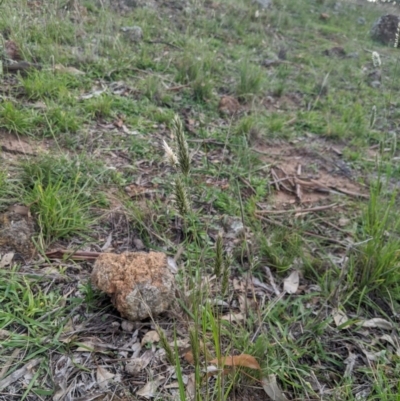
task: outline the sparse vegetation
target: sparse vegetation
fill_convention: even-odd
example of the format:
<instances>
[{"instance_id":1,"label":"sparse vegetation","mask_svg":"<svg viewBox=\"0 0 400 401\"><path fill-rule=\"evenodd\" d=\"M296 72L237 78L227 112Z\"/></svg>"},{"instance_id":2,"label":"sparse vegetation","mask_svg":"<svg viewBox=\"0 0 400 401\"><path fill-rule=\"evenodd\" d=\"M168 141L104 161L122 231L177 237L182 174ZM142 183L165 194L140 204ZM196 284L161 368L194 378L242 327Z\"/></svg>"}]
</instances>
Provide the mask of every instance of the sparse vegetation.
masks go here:
<instances>
[{"instance_id":1,"label":"sparse vegetation","mask_svg":"<svg viewBox=\"0 0 400 401\"><path fill-rule=\"evenodd\" d=\"M245 0L189 1L156 1L153 7L126 1L5 1L0 4L0 28L4 66L24 60L34 65L13 75L3 70L0 113L0 401L86 399L97 395L118 401L135 399L216 401L269 399L398 401L400 397L399 329L400 283L398 109L398 48L381 46L370 39L369 27L385 10L382 5L312 0L274 1L269 9ZM165 251L176 278L176 304L169 312L135 325L120 317L107 297L91 286L90 278L91 263L99 252ZM21 250L23 228L15 238L8 234L20 220L28 220L35 229L33 240L36 251L32 261ZM144 37L132 39L125 27L141 28ZM155 331L160 339L141 341L148 331Z\"/></svg>"}]
</instances>

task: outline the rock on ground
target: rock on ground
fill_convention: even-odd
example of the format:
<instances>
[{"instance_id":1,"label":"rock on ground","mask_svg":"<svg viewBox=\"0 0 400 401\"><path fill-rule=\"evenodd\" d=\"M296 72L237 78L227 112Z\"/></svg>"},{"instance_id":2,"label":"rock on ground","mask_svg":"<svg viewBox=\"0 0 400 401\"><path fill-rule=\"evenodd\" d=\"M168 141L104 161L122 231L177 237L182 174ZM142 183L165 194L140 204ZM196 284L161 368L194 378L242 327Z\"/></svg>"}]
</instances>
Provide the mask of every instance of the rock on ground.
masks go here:
<instances>
[{"instance_id":1,"label":"rock on ground","mask_svg":"<svg viewBox=\"0 0 400 401\"><path fill-rule=\"evenodd\" d=\"M121 314L124 317L132 321L142 320L151 316L155 316L168 310L174 299L175 288L174 287L174 278L168 267L166 254L155 252L146 253L142 252L133 253L131 252L126 252L122 254L117 254L105 253L99 256L95 263L91 278L93 285L111 296L112 303Z\"/></svg>"},{"instance_id":2,"label":"rock on ground","mask_svg":"<svg viewBox=\"0 0 400 401\"><path fill-rule=\"evenodd\" d=\"M391 14L387 14L378 18L374 23L371 29L370 33L372 38L384 44L388 45L393 46L395 42L396 34L399 28L400 17L396 15Z\"/></svg>"},{"instance_id":3,"label":"rock on ground","mask_svg":"<svg viewBox=\"0 0 400 401\"><path fill-rule=\"evenodd\" d=\"M136 43L141 41L143 38L143 32L140 26L132 26L130 27L122 27L121 29L128 40L129 40Z\"/></svg>"}]
</instances>

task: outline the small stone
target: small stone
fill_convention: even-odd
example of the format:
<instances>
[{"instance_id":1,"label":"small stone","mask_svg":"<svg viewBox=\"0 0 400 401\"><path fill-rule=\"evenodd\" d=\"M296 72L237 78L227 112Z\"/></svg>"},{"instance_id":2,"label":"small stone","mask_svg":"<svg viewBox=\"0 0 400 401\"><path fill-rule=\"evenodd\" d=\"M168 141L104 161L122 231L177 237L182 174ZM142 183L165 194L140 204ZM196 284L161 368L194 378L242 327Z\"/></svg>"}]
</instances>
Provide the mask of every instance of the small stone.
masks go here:
<instances>
[{"instance_id":1,"label":"small stone","mask_svg":"<svg viewBox=\"0 0 400 401\"><path fill-rule=\"evenodd\" d=\"M121 29L122 31L129 40L133 42L140 42L143 38L143 32L141 27L137 26L133 26L131 27L122 27Z\"/></svg>"},{"instance_id":2,"label":"small stone","mask_svg":"<svg viewBox=\"0 0 400 401\"><path fill-rule=\"evenodd\" d=\"M344 47L336 46L329 49L324 50L323 53L325 55L331 57L337 57L342 58L346 56L346 51L342 48Z\"/></svg>"},{"instance_id":3,"label":"small stone","mask_svg":"<svg viewBox=\"0 0 400 401\"><path fill-rule=\"evenodd\" d=\"M278 53L278 58L281 60L286 60L287 58L287 49L283 47L281 47Z\"/></svg>"},{"instance_id":4,"label":"small stone","mask_svg":"<svg viewBox=\"0 0 400 401\"><path fill-rule=\"evenodd\" d=\"M366 22L365 18L361 17L360 17L357 19L357 23L361 25L365 25L366 23Z\"/></svg>"},{"instance_id":5,"label":"small stone","mask_svg":"<svg viewBox=\"0 0 400 401\"><path fill-rule=\"evenodd\" d=\"M347 54L347 56L345 57L350 58L357 59L359 58L359 54L358 52L355 52Z\"/></svg>"},{"instance_id":6,"label":"small stone","mask_svg":"<svg viewBox=\"0 0 400 401\"><path fill-rule=\"evenodd\" d=\"M282 62L282 60L274 58L270 59L266 59L262 61L262 65L265 67L269 68L270 67L275 67L281 64Z\"/></svg>"},{"instance_id":7,"label":"small stone","mask_svg":"<svg viewBox=\"0 0 400 401\"><path fill-rule=\"evenodd\" d=\"M272 6L272 0L253 0L253 2L258 4L263 8L268 8Z\"/></svg>"},{"instance_id":8,"label":"small stone","mask_svg":"<svg viewBox=\"0 0 400 401\"><path fill-rule=\"evenodd\" d=\"M123 331L128 332L133 332L135 328L135 324L132 322L127 320L123 320L121 324L121 327Z\"/></svg>"},{"instance_id":9,"label":"small stone","mask_svg":"<svg viewBox=\"0 0 400 401\"><path fill-rule=\"evenodd\" d=\"M167 257L164 253L156 252L144 253L146 252L125 252L121 254L102 253L96 260L91 277L92 284L109 295L114 306L121 314L125 318L132 321L137 321L158 315L168 310L173 302L175 293L174 282L174 277L168 268Z\"/></svg>"},{"instance_id":10,"label":"small stone","mask_svg":"<svg viewBox=\"0 0 400 401\"><path fill-rule=\"evenodd\" d=\"M137 238L135 238L134 240L133 238L133 243L135 247L138 251L144 250L145 249L145 245L143 243L141 239Z\"/></svg>"},{"instance_id":11,"label":"small stone","mask_svg":"<svg viewBox=\"0 0 400 401\"><path fill-rule=\"evenodd\" d=\"M341 7L342 9L342 4L340 2L336 2L338 3L335 3L334 7L333 7L335 11L340 11Z\"/></svg>"},{"instance_id":12,"label":"small stone","mask_svg":"<svg viewBox=\"0 0 400 401\"><path fill-rule=\"evenodd\" d=\"M372 81L371 83L370 81L370 86L374 88L379 88L381 86L381 82L379 81Z\"/></svg>"}]
</instances>

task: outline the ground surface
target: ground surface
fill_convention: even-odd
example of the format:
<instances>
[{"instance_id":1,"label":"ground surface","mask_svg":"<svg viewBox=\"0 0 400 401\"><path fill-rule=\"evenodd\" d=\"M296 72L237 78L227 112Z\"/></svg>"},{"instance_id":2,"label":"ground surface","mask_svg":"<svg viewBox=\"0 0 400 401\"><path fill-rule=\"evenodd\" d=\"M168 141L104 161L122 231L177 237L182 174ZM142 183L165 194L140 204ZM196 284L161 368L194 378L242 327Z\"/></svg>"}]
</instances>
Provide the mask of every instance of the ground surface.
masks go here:
<instances>
[{"instance_id":1,"label":"ground surface","mask_svg":"<svg viewBox=\"0 0 400 401\"><path fill-rule=\"evenodd\" d=\"M400 400L399 283L398 163L399 75L399 50L374 43L369 36L370 26L389 8L371 3L302 0L274 1L270 9L244 0L188 1L25 1L7 0L0 5L3 68L0 117L0 400L262 400ZM97 254L152 250L167 253L176 281L176 301L168 312L141 322L129 322L118 315L109 298L92 287L89 277ZM187 171L177 144L176 115L182 123L190 155ZM165 155L164 140L178 156L180 166L173 166ZM382 65L373 64L372 52L378 52Z\"/></svg>"}]
</instances>

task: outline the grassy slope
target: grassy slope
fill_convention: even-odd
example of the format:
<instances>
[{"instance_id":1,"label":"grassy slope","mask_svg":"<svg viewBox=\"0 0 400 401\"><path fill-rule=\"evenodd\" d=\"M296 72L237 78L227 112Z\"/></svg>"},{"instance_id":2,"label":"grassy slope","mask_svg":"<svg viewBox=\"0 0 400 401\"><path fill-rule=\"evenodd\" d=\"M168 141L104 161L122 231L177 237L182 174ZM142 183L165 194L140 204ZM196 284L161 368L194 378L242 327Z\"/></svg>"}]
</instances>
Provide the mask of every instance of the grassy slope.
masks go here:
<instances>
[{"instance_id":1,"label":"grassy slope","mask_svg":"<svg viewBox=\"0 0 400 401\"><path fill-rule=\"evenodd\" d=\"M60 245L97 251L111 234L113 251L136 250L133 239L141 239L147 249L162 250L173 256L182 248L178 281L184 310L155 320L171 342L176 329L178 338L190 345L195 356L194 368L182 358L178 372L197 383L196 399L259 399L264 396L259 379L275 374L280 386L291 399L354 399L361 393L367 400L398 400L399 348L396 313L399 297L397 199L392 193L397 180L398 58L396 50L371 42L368 29L383 9L344 3L289 0L275 3L271 10L261 10L249 1L161 2L157 8L136 8L124 14L86 0L66 11L63 2L8 1L1 4L0 31L18 44L24 59L42 64L43 69L23 77L4 76L0 121L2 132L10 132L38 147L36 158L10 157L7 152L1 153L0 196L2 211L15 202L29 205L38 225L36 243L40 253ZM111 350L106 354L76 352L76 346L90 336L122 348L133 336L112 324L121 321L106 299L91 288L87 275L90 266L63 261L49 266L42 262L0 269L0 367L10 361L7 375L38 358L39 362L29 376L0 391L0 399L53 399L63 376L73 397L84 396L98 388L84 388L100 365L122 377L102 393L134 400L138 389L161 373L171 381L167 367L178 363L173 358L161 364L156 358L133 380L124 369L129 354ZM285 144L297 155L311 148L317 155L326 143L340 148L355 180L371 190L370 201L332 196L311 206L339 202L341 207L295 217L289 213L261 219L256 210L274 205L276 190L270 183L271 158L261 154ZM171 126L175 113L182 117L192 158L190 175L183 180L192 210L173 206L175 172L164 160L162 139L172 144ZM246 353L257 357L263 372L220 373L206 385L201 373L207 364L207 352L211 356ZM294 268L301 271L300 288L295 295L276 294L264 267L269 266L278 287ZM233 116L221 114L217 105L224 94L240 99L241 111ZM382 60L380 88L371 88L369 73L374 72L370 51L378 51ZM378 327L360 328L363 319L380 317L394 325L389 331ZM136 25L143 29L143 41L131 42L120 28ZM270 67L263 66L264 60L274 60L282 49L286 49L286 60ZM327 56L323 51L341 46L350 57ZM232 222L246 225L245 235L232 236ZM241 314L238 322L223 321L219 317L229 311ZM173 399L174 391L161 387L158 399ZM128 197L136 189L154 193L148 197ZM339 310L351 320L335 325ZM61 370L67 357L73 359L75 368ZM225 300L225 309L214 308L215 300ZM140 329L139 338L151 327L151 322ZM216 247L220 231L224 231L222 245ZM356 22L362 15L365 25Z\"/></svg>"}]
</instances>

